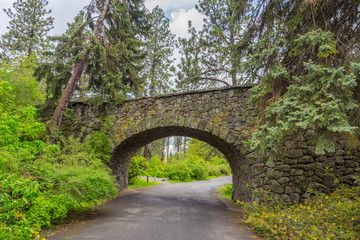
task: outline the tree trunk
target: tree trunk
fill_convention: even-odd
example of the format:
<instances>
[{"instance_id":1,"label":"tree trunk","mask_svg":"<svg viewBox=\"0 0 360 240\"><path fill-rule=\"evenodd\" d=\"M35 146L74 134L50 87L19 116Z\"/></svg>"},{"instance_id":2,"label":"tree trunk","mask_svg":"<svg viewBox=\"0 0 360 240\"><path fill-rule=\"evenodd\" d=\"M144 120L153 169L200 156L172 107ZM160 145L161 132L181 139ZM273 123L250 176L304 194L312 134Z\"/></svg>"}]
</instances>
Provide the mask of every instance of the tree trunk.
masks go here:
<instances>
[{"instance_id":1,"label":"tree trunk","mask_svg":"<svg viewBox=\"0 0 360 240\"><path fill-rule=\"evenodd\" d=\"M184 137L183 142L183 146L184 158L186 158L186 137Z\"/></svg>"},{"instance_id":2,"label":"tree trunk","mask_svg":"<svg viewBox=\"0 0 360 240\"><path fill-rule=\"evenodd\" d=\"M161 161L164 162L165 156L165 150L166 138L163 138L162 141L162 148Z\"/></svg>"},{"instance_id":3,"label":"tree trunk","mask_svg":"<svg viewBox=\"0 0 360 240\"><path fill-rule=\"evenodd\" d=\"M56 126L60 127L62 119L63 114L63 110L67 107L71 99L75 89L76 85L78 82L89 60L92 53L92 51L90 51L85 57L78 62L73 73L72 74L68 82L61 98L58 104L53 117L53 122ZM100 33L100 31L103 25L104 21L105 18L110 6L111 0L106 0L104 7L97 21L96 26L92 34L93 34L94 39L97 39Z\"/></svg>"},{"instance_id":4,"label":"tree trunk","mask_svg":"<svg viewBox=\"0 0 360 240\"><path fill-rule=\"evenodd\" d=\"M236 86L237 84L237 70L235 70L234 61L234 56L233 56L235 52L235 42L234 29L233 24L230 23L230 44L231 54L230 52L231 58L231 70L232 86ZM230 17L232 17L232 11L230 11Z\"/></svg>"},{"instance_id":5,"label":"tree trunk","mask_svg":"<svg viewBox=\"0 0 360 240\"><path fill-rule=\"evenodd\" d=\"M167 162L169 158L170 144L170 137L168 137L167 140Z\"/></svg>"},{"instance_id":6,"label":"tree trunk","mask_svg":"<svg viewBox=\"0 0 360 240\"><path fill-rule=\"evenodd\" d=\"M144 148L144 157L146 160L147 161L148 161L149 155L149 147L147 143Z\"/></svg>"},{"instance_id":7,"label":"tree trunk","mask_svg":"<svg viewBox=\"0 0 360 240\"><path fill-rule=\"evenodd\" d=\"M179 160L180 151L181 145L181 136L177 136L177 159Z\"/></svg>"}]
</instances>

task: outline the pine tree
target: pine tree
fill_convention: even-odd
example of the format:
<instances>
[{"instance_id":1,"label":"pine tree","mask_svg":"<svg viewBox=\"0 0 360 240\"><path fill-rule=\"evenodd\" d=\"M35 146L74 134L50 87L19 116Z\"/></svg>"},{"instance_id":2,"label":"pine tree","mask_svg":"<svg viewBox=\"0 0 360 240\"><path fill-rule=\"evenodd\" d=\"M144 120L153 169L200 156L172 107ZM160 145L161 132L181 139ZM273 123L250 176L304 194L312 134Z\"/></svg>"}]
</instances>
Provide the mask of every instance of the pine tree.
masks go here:
<instances>
[{"instance_id":1,"label":"pine tree","mask_svg":"<svg viewBox=\"0 0 360 240\"><path fill-rule=\"evenodd\" d=\"M149 15L149 22L150 28L147 35L145 42L146 60L147 64L145 65L144 72L144 76L149 86L149 95L152 96L159 93L166 93L169 88L169 80L171 76L171 65L173 61L172 57L175 45L175 36L170 32L169 25L169 19L165 17L163 12L158 6L152 10L152 11Z\"/></svg>"},{"instance_id":2,"label":"pine tree","mask_svg":"<svg viewBox=\"0 0 360 240\"><path fill-rule=\"evenodd\" d=\"M227 1L217 0L201 1L196 8L204 17L203 31L196 31L189 23L189 32L191 36L190 40L184 39L179 39L178 45L183 55L179 66L180 70L178 73L179 81L179 87L189 87L197 88L203 86L236 85L245 83L241 79L241 75L239 71L242 56L236 48L239 43L244 41L243 28L247 21L246 13L249 8L249 4L245 1L225 0Z\"/></svg>"},{"instance_id":3,"label":"pine tree","mask_svg":"<svg viewBox=\"0 0 360 240\"><path fill-rule=\"evenodd\" d=\"M53 27L53 23L54 17L48 16L52 11L45 8L48 4L48 0L18 0L13 3L13 9L4 9L5 12L11 20L9 21L8 32L1 36L0 45L3 57L10 57L14 54L17 55L21 54L29 57L33 54L36 56L40 56L42 51L46 50L49 46L47 39L47 34Z\"/></svg>"},{"instance_id":4,"label":"pine tree","mask_svg":"<svg viewBox=\"0 0 360 240\"><path fill-rule=\"evenodd\" d=\"M321 154L327 151L335 151L334 143L340 134L349 137L352 143L360 134L356 128L360 123L358 119L360 115L359 110L360 97L359 93L360 73L359 53L360 31L360 4L355 1L309 1L305 0L268 2L264 0L259 2L254 11L247 32L252 43L249 47L249 54L241 69L248 75L259 79L260 83L253 89L252 100L262 109L260 117L259 128L253 135L250 144L254 149L277 151L287 136L309 130L313 131L316 135L316 152Z\"/></svg>"},{"instance_id":5,"label":"pine tree","mask_svg":"<svg viewBox=\"0 0 360 240\"><path fill-rule=\"evenodd\" d=\"M38 78L45 78L48 86L47 90L48 104L52 105L57 103L63 91L71 94L62 94L63 98L66 97L66 101L60 100L58 110L55 118L55 122L59 127L61 120L61 110L66 107L73 95L81 96L81 92L86 92L85 96L97 104L104 102L120 102L134 89L133 94L137 94L136 89L140 89L143 81L139 74L143 66L145 55L142 49L143 44L141 40L141 36L146 30L145 13L142 1L136 0L131 1L109 0L104 1L92 1L90 5L78 14L74 23L70 24L66 33L54 40L58 42L56 50L54 53L54 62L50 62L42 65L36 72ZM79 73L71 84L71 91L63 90L65 84L69 84L69 78L76 73ZM101 17L95 24L93 15ZM98 25L100 19L104 24Z\"/></svg>"}]
</instances>

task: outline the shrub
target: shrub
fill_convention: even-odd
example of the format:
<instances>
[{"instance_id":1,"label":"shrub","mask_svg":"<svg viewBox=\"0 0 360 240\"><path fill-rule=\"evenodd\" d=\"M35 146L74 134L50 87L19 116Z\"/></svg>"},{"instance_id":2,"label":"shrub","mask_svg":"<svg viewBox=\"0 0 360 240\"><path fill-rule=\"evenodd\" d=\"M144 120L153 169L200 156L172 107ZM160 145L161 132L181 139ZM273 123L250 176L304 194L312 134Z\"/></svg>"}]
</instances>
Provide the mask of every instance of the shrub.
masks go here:
<instances>
[{"instance_id":1,"label":"shrub","mask_svg":"<svg viewBox=\"0 0 360 240\"><path fill-rule=\"evenodd\" d=\"M187 162L183 162L179 161L171 164L166 165L165 170L166 174L170 180L184 181L188 181L191 180L191 170L186 163Z\"/></svg>"},{"instance_id":2,"label":"shrub","mask_svg":"<svg viewBox=\"0 0 360 240\"><path fill-rule=\"evenodd\" d=\"M158 156L159 155L157 155L152 158L151 159L146 170L147 175L152 176L163 177L167 177L165 171L165 165Z\"/></svg>"},{"instance_id":3,"label":"shrub","mask_svg":"<svg viewBox=\"0 0 360 240\"><path fill-rule=\"evenodd\" d=\"M194 164L189 164L190 171L191 171L190 175L192 179L201 180L205 180L208 175L207 170L207 166L205 164L199 163L192 163Z\"/></svg>"},{"instance_id":4,"label":"shrub","mask_svg":"<svg viewBox=\"0 0 360 240\"><path fill-rule=\"evenodd\" d=\"M138 176L145 175L145 169L148 165L148 163L144 157L140 156L136 156L132 158L129 169L129 181L131 181L131 179L135 178Z\"/></svg>"},{"instance_id":5,"label":"shrub","mask_svg":"<svg viewBox=\"0 0 360 240\"><path fill-rule=\"evenodd\" d=\"M211 176L220 176L222 175L220 169L221 168L217 165L208 165L207 167L208 175Z\"/></svg>"},{"instance_id":6,"label":"shrub","mask_svg":"<svg viewBox=\"0 0 360 240\"><path fill-rule=\"evenodd\" d=\"M306 202L292 205L288 205L282 201L274 199L271 195L261 192L256 196L261 200L261 204L253 203L244 203L238 202L242 207L246 221L254 229L265 237L273 239L346 239L348 240L357 239L360 235L360 187L354 187L352 188L340 188L329 195L317 193Z\"/></svg>"},{"instance_id":7,"label":"shrub","mask_svg":"<svg viewBox=\"0 0 360 240\"><path fill-rule=\"evenodd\" d=\"M219 169L221 174L224 175L231 175L231 169L229 165L227 164L221 164L220 166L219 164Z\"/></svg>"}]
</instances>

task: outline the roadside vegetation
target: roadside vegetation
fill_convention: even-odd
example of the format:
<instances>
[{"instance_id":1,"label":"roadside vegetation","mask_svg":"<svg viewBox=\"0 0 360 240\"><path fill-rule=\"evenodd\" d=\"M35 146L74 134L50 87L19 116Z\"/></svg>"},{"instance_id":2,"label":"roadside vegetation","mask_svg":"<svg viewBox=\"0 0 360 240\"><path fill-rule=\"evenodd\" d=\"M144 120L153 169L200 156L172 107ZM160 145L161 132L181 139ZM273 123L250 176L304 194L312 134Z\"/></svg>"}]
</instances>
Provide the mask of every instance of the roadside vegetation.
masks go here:
<instances>
[{"instance_id":1,"label":"roadside vegetation","mask_svg":"<svg viewBox=\"0 0 360 240\"><path fill-rule=\"evenodd\" d=\"M218 191L221 195L221 197L231 200L232 200L232 190L233 186L232 184L229 184L222 186L217 189L217 193Z\"/></svg>"},{"instance_id":2,"label":"roadside vegetation","mask_svg":"<svg viewBox=\"0 0 360 240\"><path fill-rule=\"evenodd\" d=\"M159 7L147 10L143 0L88 0L88 6L80 10L61 35L49 36L49 31L54 27L48 0L13 0L12 9L4 9L10 21L7 30L0 38L0 239L39 239L38 231L62 222L70 213L81 212L116 196L117 187L108 165L112 143L107 130L110 119L103 119L98 132L90 133L61 133L62 117L73 111L66 107L72 101L81 101L97 106L108 104L120 104L128 98L147 97L189 90L230 86L253 85L250 103L259 109L253 134L245 143L254 150L274 156L281 150L285 139L293 136L301 138L301 131L313 130L315 134L315 154L320 156L335 151L339 136L346 138L343 145L358 145L360 137L360 1L332 0L259 1L235 0L199 0L196 8L199 13L204 15L203 27L199 30L189 23L189 38L177 38L170 32L170 21ZM306 203L289 205L273 198L269 193L258 193L259 203L240 203L247 223L264 236L275 239L360 239L359 187L348 188L340 186L336 191L328 195L313 192ZM132 160L128 180L134 186L144 186L137 176L144 175L168 178L172 181L184 181L201 180L231 174L229 166L223 155L203 142L181 136L164 138L146 145ZM55 110L52 117L45 125L39 117L39 109ZM176 47L181 56L179 64L175 67L173 54ZM230 185L223 188L223 195L230 195Z\"/></svg>"},{"instance_id":3,"label":"roadside vegetation","mask_svg":"<svg viewBox=\"0 0 360 240\"><path fill-rule=\"evenodd\" d=\"M38 120L37 110L34 106L43 102L44 96L42 92L42 86L35 80L31 69L32 63L31 59L14 61L12 65L4 64L0 67L0 200L0 239L31 239L36 237L41 229L61 222L69 212L78 211L83 211L101 203L106 199L115 197L117 193L114 177L110 175L110 171L106 164L109 148L104 147L99 152L97 141L101 136L100 132L87 137L82 141L78 138L61 136L55 144L51 144L45 130L44 124Z\"/></svg>"},{"instance_id":4,"label":"roadside vegetation","mask_svg":"<svg viewBox=\"0 0 360 240\"><path fill-rule=\"evenodd\" d=\"M132 178L130 182L129 180L129 184L128 189L137 188L148 187L152 186L157 185L160 183L158 182L151 181L147 182L147 180L137 177L134 178Z\"/></svg>"},{"instance_id":5,"label":"roadside vegetation","mask_svg":"<svg viewBox=\"0 0 360 240\"><path fill-rule=\"evenodd\" d=\"M195 139L191 139L188 145L188 149L185 154L183 153L177 153L173 154L165 161L163 161L156 155L147 161L145 157L138 155L132 158L129 173L129 182L131 183L132 179L138 176L147 176L163 178L167 178L173 182L187 182L195 180L204 180L216 177L230 175L231 171L230 166L224 158L222 154L215 149L201 141ZM215 153L208 158L209 149Z\"/></svg>"},{"instance_id":6,"label":"roadside vegetation","mask_svg":"<svg viewBox=\"0 0 360 240\"><path fill-rule=\"evenodd\" d=\"M258 200L251 203L237 202L242 211L243 217L246 223L259 234L267 239L335 239L352 240L359 239L360 233L360 187L351 187L339 186L335 191L330 194L319 193L310 191L308 193L310 197L305 202L301 203L290 204L275 198L272 194L264 191L256 191L253 198ZM223 198L231 198L232 185L226 185L217 189Z\"/></svg>"}]
</instances>

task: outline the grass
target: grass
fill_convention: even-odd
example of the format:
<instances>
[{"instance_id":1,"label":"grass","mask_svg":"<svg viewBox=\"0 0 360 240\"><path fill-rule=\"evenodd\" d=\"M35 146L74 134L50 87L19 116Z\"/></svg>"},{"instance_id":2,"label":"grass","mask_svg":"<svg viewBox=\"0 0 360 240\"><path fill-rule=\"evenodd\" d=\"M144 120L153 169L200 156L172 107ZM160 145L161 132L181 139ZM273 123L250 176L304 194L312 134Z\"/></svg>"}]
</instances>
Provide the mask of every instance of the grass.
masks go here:
<instances>
[{"instance_id":1,"label":"grass","mask_svg":"<svg viewBox=\"0 0 360 240\"><path fill-rule=\"evenodd\" d=\"M228 175L220 175L218 176L207 176L205 180L213 179L216 178L226 176Z\"/></svg>"},{"instance_id":2,"label":"grass","mask_svg":"<svg viewBox=\"0 0 360 240\"><path fill-rule=\"evenodd\" d=\"M222 186L217 189L217 192L221 194L221 197L226 198L230 200L232 200L232 188L233 184L228 184L223 186Z\"/></svg>"},{"instance_id":3,"label":"grass","mask_svg":"<svg viewBox=\"0 0 360 240\"><path fill-rule=\"evenodd\" d=\"M138 188L145 187L149 187L154 185L158 185L160 183L156 182L150 182L152 181L147 182L146 180L139 178L134 178L133 180L132 178L131 185L128 186L128 189Z\"/></svg>"},{"instance_id":4,"label":"grass","mask_svg":"<svg viewBox=\"0 0 360 240\"><path fill-rule=\"evenodd\" d=\"M196 181L193 179L189 179L191 180L184 180L186 181L180 180L167 180L168 182L173 183L179 183L188 182L192 182Z\"/></svg>"}]
</instances>

